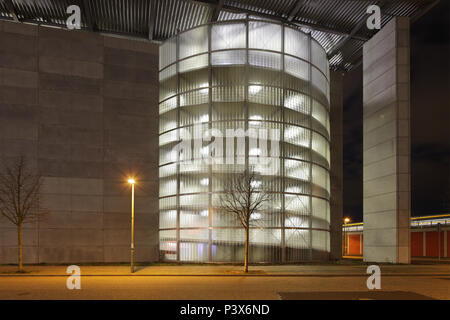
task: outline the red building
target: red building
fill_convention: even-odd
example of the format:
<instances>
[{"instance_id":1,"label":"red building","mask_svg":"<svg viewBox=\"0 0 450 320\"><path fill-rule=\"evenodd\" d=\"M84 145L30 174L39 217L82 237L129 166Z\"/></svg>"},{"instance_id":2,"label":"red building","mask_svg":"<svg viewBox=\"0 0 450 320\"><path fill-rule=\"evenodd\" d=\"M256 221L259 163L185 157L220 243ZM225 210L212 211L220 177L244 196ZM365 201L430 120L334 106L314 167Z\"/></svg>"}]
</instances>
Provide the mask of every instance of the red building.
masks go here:
<instances>
[{"instance_id":1,"label":"red building","mask_svg":"<svg viewBox=\"0 0 450 320\"><path fill-rule=\"evenodd\" d=\"M410 239L411 243L411 257L450 257L450 214L444 214L442 215L415 217L411 219ZM363 255L363 223L356 223L346 224L343 226L344 248L344 255L353 256L359 256Z\"/></svg>"}]
</instances>

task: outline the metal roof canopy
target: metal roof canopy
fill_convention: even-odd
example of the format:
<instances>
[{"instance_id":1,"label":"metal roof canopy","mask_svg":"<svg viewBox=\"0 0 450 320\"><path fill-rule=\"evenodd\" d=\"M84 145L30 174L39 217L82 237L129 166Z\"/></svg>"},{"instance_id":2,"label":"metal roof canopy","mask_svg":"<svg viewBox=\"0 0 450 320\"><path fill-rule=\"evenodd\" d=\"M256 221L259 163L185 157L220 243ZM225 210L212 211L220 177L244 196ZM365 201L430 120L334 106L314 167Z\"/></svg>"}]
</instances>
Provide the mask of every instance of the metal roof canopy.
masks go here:
<instances>
[{"instance_id":1,"label":"metal roof canopy","mask_svg":"<svg viewBox=\"0 0 450 320\"><path fill-rule=\"evenodd\" d=\"M210 22L245 18L249 16L253 18L266 19L282 22L311 34L326 50L332 70L348 71L360 64L362 55L362 45L379 30L368 30L365 23L368 16L366 12L368 6L375 4L380 6L382 13L382 27L395 16L409 16L413 23L441 0L243 0L239 1L235 0L0 0L0 19L54 26L65 28L68 15L66 11L68 6L75 4L80 6L82 13L82 29L95 32L120 35L154 41L162 41L181 31Z\"/></svg>"}]
</instances>

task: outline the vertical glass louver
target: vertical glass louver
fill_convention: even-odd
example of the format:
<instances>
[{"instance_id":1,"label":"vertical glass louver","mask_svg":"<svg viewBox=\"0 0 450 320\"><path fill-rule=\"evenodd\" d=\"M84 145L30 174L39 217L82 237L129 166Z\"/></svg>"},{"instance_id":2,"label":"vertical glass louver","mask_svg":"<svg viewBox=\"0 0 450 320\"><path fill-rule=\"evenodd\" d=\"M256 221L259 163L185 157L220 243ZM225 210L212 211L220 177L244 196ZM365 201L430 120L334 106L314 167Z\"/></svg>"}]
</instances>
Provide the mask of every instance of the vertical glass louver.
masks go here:
<instances>
[{"instance_id":1,"label":"vertical glass louver","mask_svg":"<svg viewBox=\"0 0 450 320\"><path fill-rule=\"evenodd\" d=\"M159 222L160 252L162 260L228 262L242 261L244 253L244 231L233 215L221 212L219 197L227 177L251 167L258 174L259 184L272 193L271 201L252 217L254 225L250 232L250 262L291 262L327 258L330 247L329 227L330 217L330 180L329 67L325 51L308 35L284 25L270 22L246 19L222 22L202 26L183 32L160 45L159 149L159 199L160 217ZM246 132L242 148L238 147L239 137L229 139L228 130L233 133ZM224 161L206 161L213 154ZM233 158L229 162L227 149L232 148Z\"/></svg>"}]
</instances>

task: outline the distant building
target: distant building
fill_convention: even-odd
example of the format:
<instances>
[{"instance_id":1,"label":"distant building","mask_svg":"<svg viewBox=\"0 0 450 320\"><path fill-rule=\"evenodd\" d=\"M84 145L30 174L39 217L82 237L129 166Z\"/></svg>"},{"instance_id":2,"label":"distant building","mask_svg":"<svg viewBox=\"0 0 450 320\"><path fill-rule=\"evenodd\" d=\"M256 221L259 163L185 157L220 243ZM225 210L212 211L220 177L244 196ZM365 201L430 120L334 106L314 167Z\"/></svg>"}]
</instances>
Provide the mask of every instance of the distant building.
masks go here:
<instances>
[{"instance_id":1,"label":"distant building","mask_svg":"<svg viewBox=\"0 0 450 320\"><path fill-rule=\"evenodd\" d=\"M450 214L444 214L440 215L415 217L411 218L410 236L411 242L411 257L438 257L440 252L440 257L450 257ZM357 256L363 255L363 222L359 223L353 223L343 226L344 248L344 255ZM437 233L440 228L440 234Z\"/></svg>"}]
</instances>

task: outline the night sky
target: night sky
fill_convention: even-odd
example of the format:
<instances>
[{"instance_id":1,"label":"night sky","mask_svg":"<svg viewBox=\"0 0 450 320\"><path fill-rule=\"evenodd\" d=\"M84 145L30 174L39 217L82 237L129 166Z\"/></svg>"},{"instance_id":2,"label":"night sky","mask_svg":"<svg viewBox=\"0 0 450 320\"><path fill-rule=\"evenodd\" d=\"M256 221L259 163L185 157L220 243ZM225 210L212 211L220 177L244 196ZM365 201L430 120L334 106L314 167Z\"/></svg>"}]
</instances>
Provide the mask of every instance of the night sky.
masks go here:
<instances>
[{"instance_id":1,"label":"night sky","mask_svg":"<svg viewBox=\"0 0 450 320\"><path fill-rule=\"evenodd\" d=\"M444 0L411 26L411 160L412 216L450 213L450 80L450 58L449 39L450 1ZM362 198L363 194L362 173L362 65L347 74L344 79L344 216L349 216L353 222L358 222L363 220Z\"/></svg>"}]
</instances>

